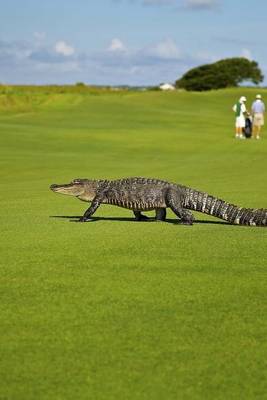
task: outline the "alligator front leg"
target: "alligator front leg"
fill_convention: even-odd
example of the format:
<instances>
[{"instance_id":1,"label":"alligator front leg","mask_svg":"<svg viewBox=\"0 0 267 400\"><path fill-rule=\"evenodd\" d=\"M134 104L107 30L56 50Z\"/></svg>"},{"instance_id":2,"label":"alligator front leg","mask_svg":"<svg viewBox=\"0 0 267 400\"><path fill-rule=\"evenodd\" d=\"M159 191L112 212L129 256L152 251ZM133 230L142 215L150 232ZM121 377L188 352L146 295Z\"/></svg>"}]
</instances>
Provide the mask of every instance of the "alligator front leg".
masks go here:
<instances>
[{"instance_id":1,"label":"alligator front leg","mask_svg":"<svg viewBox=\"0 0 267 400\"><path fill-rule=\"evenodd\" d=\"M169 189L166 194L166 203L168 207L170 207L173 212L180 218L182 223L188 225L192 225L194 220L194 217L192 213L186 209L182 207L181 195L178 190L173 189Z\"/></svg>"},{"instance_id":2,"label":"alligator front leg","mask_svg":"<svg viewBox=\"0 0 267 400\"><path fill-rule=\"evenodd\" d=\"M84 217L81 217L79 221L81 222L85 222L90 221L90 218L95 212L101 204L101 202L100 198L95 197L90 206L85 212L83 216Z\"/></svg>"}]
</instances>

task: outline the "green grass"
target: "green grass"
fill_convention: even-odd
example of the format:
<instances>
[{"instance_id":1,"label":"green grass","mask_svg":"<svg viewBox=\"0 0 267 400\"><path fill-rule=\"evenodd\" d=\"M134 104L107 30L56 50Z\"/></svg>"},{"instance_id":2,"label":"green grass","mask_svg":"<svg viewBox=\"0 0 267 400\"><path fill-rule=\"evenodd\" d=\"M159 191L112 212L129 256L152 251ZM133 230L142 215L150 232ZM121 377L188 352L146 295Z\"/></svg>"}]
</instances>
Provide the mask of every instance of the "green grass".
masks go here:
<instances>
[{"instance_id":1,"label":"green grass","mask_svg":"<svg viewBox=\"0 0 267 400\"><path fill-rule=\"evenodd\" d=\"M262 141L235 141L233 137L234 116L231 107L241 94L246 94L249 105L259 89L240 89L203 93L117 92L50 92L46 88L35 90L21 88L1 95L0 107L1 277L1 302L0 399L24 400L107 399L121 400L232 399L266 399L267 381L267 322L266 229L232 226L205 215L196 213L197 223L191 227L170 223L134 222L130 211L103 205L96 214L100 219L91 223L77 224L72 217L82 215L87 205L69 197L56 195L49 190L50 183L63 183L77 177L100 178L117 178L127 176L146 176L162 178L194 187L246 207L267 207L266 167L267 133ZM176 217L168 210L168 220ZM262 95L267 99L267 91L261 90Z\"/></svg>"}]
</instances>

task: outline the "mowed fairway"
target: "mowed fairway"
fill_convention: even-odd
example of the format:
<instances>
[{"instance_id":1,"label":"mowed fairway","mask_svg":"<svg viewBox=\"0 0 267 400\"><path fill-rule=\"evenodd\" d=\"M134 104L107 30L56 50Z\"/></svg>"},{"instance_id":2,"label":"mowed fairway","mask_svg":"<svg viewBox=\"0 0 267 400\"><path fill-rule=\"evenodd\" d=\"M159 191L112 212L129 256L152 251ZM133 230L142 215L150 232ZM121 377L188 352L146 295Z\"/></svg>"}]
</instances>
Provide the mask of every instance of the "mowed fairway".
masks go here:
<instances>
[{"instance_id":1,"label":"mowed fairway","mask_svg":"<svg viewBox=\"0 0 267 400\"><path fill-rule=\"evenodd\" d=\"M144 399L148 400L205 399L264 399L267 392L267 277L267 228L232 226L207 215L195 213L197 221L192 227L177 225L175 215L168 211L168 223L135 222L130 211L102 204L96 213L96 221L88 223L76 223L77 217L83 214L88 205L73 198L54 194L49 189L50 183L66 183L75 178L117 178L131 176L157 177L203 190L240 206L267 208L267 127L262 141L233 139L234 116L231 108L241 94L246 94L249 106L259 89L228 90L206 93L112 92L46 94L45 89L33 93L25 89L17 94L0 96L1 206L1 315L0 400ZM267 90L260 92L267 101Z\"/></svg>"}]
</instances>

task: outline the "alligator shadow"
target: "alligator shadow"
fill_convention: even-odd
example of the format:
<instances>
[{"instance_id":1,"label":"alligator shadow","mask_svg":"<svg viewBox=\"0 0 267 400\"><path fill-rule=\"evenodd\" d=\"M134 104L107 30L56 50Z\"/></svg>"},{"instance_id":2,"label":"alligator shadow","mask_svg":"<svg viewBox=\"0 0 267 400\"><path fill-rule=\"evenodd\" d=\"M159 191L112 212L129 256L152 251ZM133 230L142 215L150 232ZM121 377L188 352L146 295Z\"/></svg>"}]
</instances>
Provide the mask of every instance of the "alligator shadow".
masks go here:
<instances>
[{"instance_id":1,"label":"alligator shadow","mask_svg":"<svg viewBox=\"0 0 267 400\"><path fill-rule=\"evenodd\" d=\"M153 218L149 218L145 220L139 221L135 220L134 218L126 217L93 217L90 221L90 223L94 222L103 221L115 221L128 222L145 223L158 222ZM227 222L223 221L203 220L196 220L195 219L194 224L202 224L223 225L232 225ZM50 218L68 219L70 223L71 222L79 222L80 217L82 216L75 216L55 215L51 215ZM182 224L176 219L166 219L164 222L177 225Z\"/></svg>"}]
</instances>

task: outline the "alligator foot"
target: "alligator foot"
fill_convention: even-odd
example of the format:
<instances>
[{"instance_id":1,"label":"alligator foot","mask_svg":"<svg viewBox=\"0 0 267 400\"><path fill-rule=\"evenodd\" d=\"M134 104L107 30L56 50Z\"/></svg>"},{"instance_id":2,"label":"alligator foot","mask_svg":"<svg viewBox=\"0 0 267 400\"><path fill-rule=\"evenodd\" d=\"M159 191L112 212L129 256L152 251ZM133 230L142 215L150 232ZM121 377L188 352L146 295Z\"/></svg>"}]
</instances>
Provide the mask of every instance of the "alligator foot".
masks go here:
<instances>
[{"instance_id":1,"label":"alligator foot","mask_svg":"<svg viewBox=\"0 0 267 400\"><path fill-rule=\"evenodd\" d=\"M134 211L134 213L136 221L144 221L149 219L150 218L144 215L139 211Z\"/></svg>"},{"instance_id":2,"label":"alligator foot","mask_svg":"<svg viewBox=\"0 0 267 400\"><path fill-rule=\"evenodd\" d=\"M180 221L178 222L182 225L192 226L193 225L193 221Z\"/></svg>"},{"instance_id":3,"label":"alligator foot","mask_svg":"<svg viewBox=\"0 0 267 400\"><path fill-rule=\"evenodd\" d=\"M85 216L81 217L78 221L79 222L89 222L93 221L93 218L87 217L83 217Z\"/></svg>"},{"instance_id":4,"label":"alligator foot","mask_svg":"<svg viewBox=\"0 0 267 400\"><path fill-rule=\"evenodd\" d=\"M141 215L138 219L136 218L137 221L145 221L149 220L149 217L146 216L141 214Z\"/></svg>"}]
</instances>

